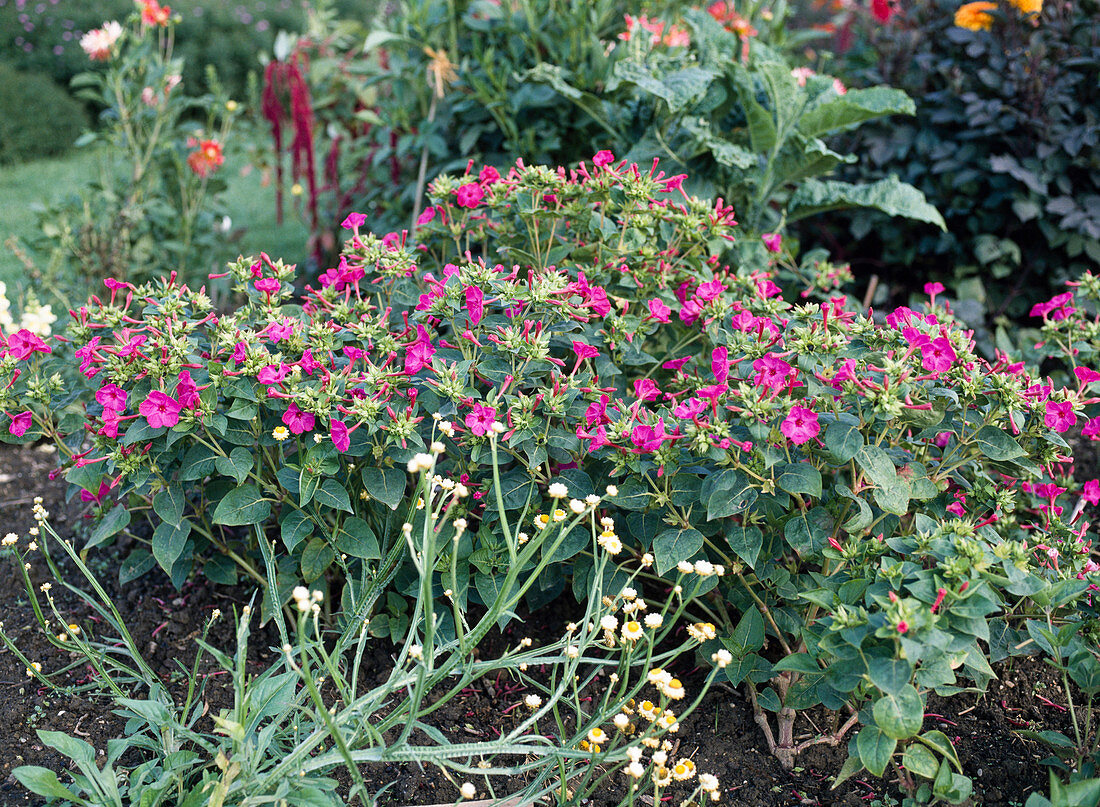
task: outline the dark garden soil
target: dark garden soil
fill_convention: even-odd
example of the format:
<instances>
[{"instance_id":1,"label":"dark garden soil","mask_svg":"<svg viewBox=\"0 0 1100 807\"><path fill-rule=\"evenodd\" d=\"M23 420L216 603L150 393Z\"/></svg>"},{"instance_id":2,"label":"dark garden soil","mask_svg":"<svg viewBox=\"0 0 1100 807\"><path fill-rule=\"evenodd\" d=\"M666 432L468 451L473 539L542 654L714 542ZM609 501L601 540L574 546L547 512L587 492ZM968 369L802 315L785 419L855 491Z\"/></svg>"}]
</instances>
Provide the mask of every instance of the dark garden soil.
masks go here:
<instances>
[{"instance_id":1,"label":"dark garden soil","mask_svg":"<svg viewBox=\"0 0 1100 807\"><path fill-rule=\"evenodd\" d=\"M1038 762L1047 756L1046 749L1014 733L1023 728L1071 731L1060 686L1044 665L1026 659L998 669L999 678L984 696L961 696L946 702L933 698L924 728L939 728L953 738L975 787L977 805L1022 805L1031 791L1046 789L1047 772ZM854 779L831 791L831 778L846 757L846 742L837 748L818 746L803 754L795 771L785 771L768 753L742 692L716 686L676 734L679 755L693 756L699 770L717 775L724 791L723 804L741 807L771 807L781 805L862 805L900 795L894 786L872 778ZM12 652L0 651L0 806L40 803L25 793L10 773L15 766L32 763L63 771L67 760L39 740L35 729L57 730L82 737L101 751L124 727L106 699L67 698L32 681ZM176 659L190 668L203 625L214 607L229 615L247 603L251 592L196 580L177 592L161 574L150 574L123 588L117 584L117 556L108 550L95 557L95 568L148 660L174 692L187 685ZM46 478L55 456L45 449L0 445L0 531L24 534L32 524L32 497L41 494L56 529L64 536L79 534L82 519L78 503L64 502L64 483ZM461 742L490 737L514 719L506 711L521 697L488 683L455 699L439 714L439 726ZM2 615L4 628L24 653L50 674L73 660L49 644L36 623L19 575L6 567L0 573L0 600L7 603ZM454 802L456 788L433 769L365 768L366 781L379 788L395 780L385 803L410 806ZM571 615L556 606L529 617L522 633L536 638L557 636ZM227 677L205 660L199 674L209 677L204 695L214 714L233 703ZM254 631L247 664L258 673L270 665L277 640L272 631ZM68 593L52 589L61 611L88 625L88 609ZM216 621L208 641L224 650L234 648L232 619ZM379 641L373 654L373 677L385 676L392 648ZM88 669L78 668L56 677L63 686L87 680ZM593 799L593 805L617 804L619 794L609 790ZM815 728L803 720L795 735L814 736ZM689 690L700 674L679 670ZM500 783L496 793L510 793L519 783ZM35 585L43 581L41 568L33 569ZM493 653L495 639L482 652Z\"/></svg>"}]
</instances>

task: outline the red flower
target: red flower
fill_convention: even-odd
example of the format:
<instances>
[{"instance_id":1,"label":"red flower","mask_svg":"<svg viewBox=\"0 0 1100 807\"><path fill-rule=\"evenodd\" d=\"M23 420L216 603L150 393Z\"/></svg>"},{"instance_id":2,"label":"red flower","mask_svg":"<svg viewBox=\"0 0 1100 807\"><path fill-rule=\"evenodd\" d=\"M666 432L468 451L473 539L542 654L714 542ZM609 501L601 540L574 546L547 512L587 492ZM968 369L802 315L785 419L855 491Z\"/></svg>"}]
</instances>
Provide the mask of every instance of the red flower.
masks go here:
<instances>
[{"instance_id":1,"label":"red flower","mask_svg":"<svg viewBox=\"0 0 1100 807\"><path fill-rule=\"evenodd\" d=\"M163 27L167 25L171 14L171 9L167 6L161 6L157 0L138 0L143 24L151 26L159 26Z\"/></svg>"},{"instance_id":2,"label":"red flower","mask_svg":"<svg viewBox=\"0 0 1100 807\"><path fill-rule=\"evenodd\" d=\"M224 163L223 146L216 140L212 139L197 141L192 138L188 144L196 149L188 155L187 160L188 165L195 174L205 178L211 174Z\"/></svg>"}]
</instances>

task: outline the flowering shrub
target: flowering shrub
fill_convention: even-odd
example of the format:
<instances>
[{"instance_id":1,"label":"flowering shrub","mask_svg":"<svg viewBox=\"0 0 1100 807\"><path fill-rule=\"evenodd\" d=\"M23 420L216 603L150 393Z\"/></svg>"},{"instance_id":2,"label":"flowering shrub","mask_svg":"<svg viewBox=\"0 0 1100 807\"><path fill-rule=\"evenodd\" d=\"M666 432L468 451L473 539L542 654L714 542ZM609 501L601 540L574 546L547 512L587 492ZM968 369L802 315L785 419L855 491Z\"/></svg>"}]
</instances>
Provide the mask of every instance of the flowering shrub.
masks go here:
<instances>
[{"instance_id":1,"label":"flowering shrub","mask_svg":"<svg viewBox=\"0 0 1100 807\"><path fill-rule=\"evenodd\" d=\"M728 206L698 201L683 192L684 177L622 161L603 150L575 171L518 164L503 175L491 167L436 179L414 243L406 233L368 234L361 213L343 221L350 236L339 263L296 297L291 268L266 256L233 263L229 275L246 302L232 314L217 316L205 296L170 278L142 286L108 280L109 292L76 312L69 334L85 385L62 391L49 345L22 331L7 339L2 424L13 436L57 436L70 454L66 476L105 513L86 546L109 542L140 511L153 520L153 535L121 565L127 579L158 564L182 583L197 561L214 581L231 582L239 568L268 588L265 605L287 603L300 580L336 591L347 608L367 580L389 580L396 594L413 594L410 557L386 563L404 543L394 512L408 493L404 468L434 467L457 533L437 571L458 608L489 602L515 565L513 547L598 503L601 552L639 557L647 579L697 580L702 654L729 651L728 681L746 688L770 747L786 764L813 742L837 743L857 726L848 774L863 766L880 776L896 757L903 785L917 793L922 776L938 799L963 800L970 787L945 736L922 730L924 696L990 680L989 661L1018 651L1028 604L1048 608L1052 625L1092 612L1085 593L1095 570L1078 512L1062 509L1067 434L1092 400L1090 375L1059 389L1003 356L985 361L933 283L924 309L897 308L880 325L835 288L845 274L824 262L792 268L812 280L798 295L787 284L782 241L769 238L760 263L723 264L741 233ZM581 533L555 544L525 595L534 608L571 589L584 599L601 563ZM826 734L795 744L797 713L819 704L838 714ZM390 602L374 629L401 635L407 615Z\"/></svg>"},{"instance_id":2,"label":"flowering shrub","mask_svg":"<svg viewBox=\"0 0 1100 807\"><path fill-rule=\"evenodd\" d=\"M910 186L890 180L857 187L823 178L856 155L829 149L822 138L872 119L914 112L911 100L887 87L848 90L830 76L816 75L780 48L782 20L743 19L728 3L713 3L706 9L674 5L660 17L641 15L629 2L567 7L544 0L522 0L515 13L480 3L448 3L424 0L390 17L362 43L340 36L344 29L311 30L284 59L269 64L265 109L276 141L292 150L312 228L326 222L315 242L322 253L335 242L328 229L352 210L365 212L374 228L411 230L424 205L425 184L441 172L459 170L468 158L500 167L518 158L571 167L601 147L640 165L671 158L687 174L685 190L700 197L720 198L737 210L741 225L753 233L778 232L789 222L829 209L865 206L941 225L939 214ZM326 157L312 166L313 143Z\"/></svg>"},{"instance_id":3,"label":"flowering shrub","mask_svg":"<svg viewBox=\"0 0 1100 807\"><path fill-rule=\"evenodd\" d=\"M238 106L215 87L214 95L187 97L181 85L183 62L173 56L175 19L166 5L140 0L126 26L111 20L81 36L80 45L90 63L103 63L105 69L82 74L73 81L81 97L104 109L102 129L84 136L81 143L104 142L102 179L40 216L42 235L34 245L52 271L66 268L87 279L99 281L106 277L146 278L171 271L209 273L223 258L225 235L218 195L226 186L218 169L224 164L224 149ZM197 110L203 109L204 127L193 121Z\"/></svg>"},{"instance_id":4,"label":"flowering shrub","mask_svg":"<svg viewBox=\"0 0 1100 807\"><path fill-rule=\"evenodd\" d=\"M919 99L915 119L884 126L871 122L835 148L863 153L867 159L840 170L845 179L864 182L895 174L919 188L944 215L950 227L942 231L864 211L844 216L858 245L845 257L866 256L884 277L916 292L911 277L959 284L959 295L984 303L992 318L1002 313L1024 322L1030 307L1100 261L1100 174L1093 156L1100 141L1097 118L1100 101L1100 6L1093 0L1078 3L1023 0L966 3L938 1L906 5L886 23L868 21L866 26L853 26L855 45L836 62L837 73L856 85L883 82Z\"/></svg>"}]
</instances>

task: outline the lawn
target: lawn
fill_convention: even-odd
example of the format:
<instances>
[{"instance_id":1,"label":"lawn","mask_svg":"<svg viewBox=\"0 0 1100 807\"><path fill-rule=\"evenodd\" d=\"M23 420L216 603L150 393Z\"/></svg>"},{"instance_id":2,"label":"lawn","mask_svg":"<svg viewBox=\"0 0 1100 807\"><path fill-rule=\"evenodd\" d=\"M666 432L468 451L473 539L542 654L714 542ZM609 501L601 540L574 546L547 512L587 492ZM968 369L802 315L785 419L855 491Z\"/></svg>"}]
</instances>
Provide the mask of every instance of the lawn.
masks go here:
<instances>
[{"instance_id":1,"label":"lawn","mask_svg":"<svg viewBox=\"0 0 1100 807\"><path fill-rule=\"evenodd\" d=\"M94 179L99 168L99 149L74 150L65 157L0 168L0 241L7 242L13 237L25 245L38 235L38 209L59 200ZM243 229L237 248L241 254L253 254L262 250L293 262L303 257L307 228L289 212L281 226L275 222L274 189L264 186L261 172L252 169L241 157L226 163L229 184L226 200L235 231ZM25 283L26 275L23 263L6 243L0 251L0 278L16 296Z\"/></svg>"}]
</instances>

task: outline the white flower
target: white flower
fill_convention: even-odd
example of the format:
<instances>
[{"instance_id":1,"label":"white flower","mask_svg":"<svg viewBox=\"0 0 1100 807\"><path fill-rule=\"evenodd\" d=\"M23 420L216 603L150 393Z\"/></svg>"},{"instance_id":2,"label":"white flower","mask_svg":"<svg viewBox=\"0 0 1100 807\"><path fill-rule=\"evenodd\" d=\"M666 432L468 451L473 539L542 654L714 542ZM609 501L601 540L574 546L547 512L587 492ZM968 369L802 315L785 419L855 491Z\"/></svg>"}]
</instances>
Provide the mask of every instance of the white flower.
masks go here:
<instances>
[{"instance_id":1,"label":"white flower","mask_svg":"<svg viewBox=\"0 0 1100 807\"><path fill-rule=\"evenodd\" d=\"M608 485L606 488L606 494L611 497L614 497L618 495L618 488L614 485Z\"/></svg>"},{"instance_id":2,"label":"white flower","mask_svg":"<svg viewBox=\"0 0 1100 807\"><path fill-rule=\"evenodd\" d=\"M408 463L407 467L410 474L415 474L423 471L427 471L432 468L434 461L433 455L422 453L417 453Z\"/></svg>"},{"instance_id":3,"label":"white flower","mask_svg":"<svg viewBox=\"0 0 1100 807\"><path fill-rule=\"evenodd\" d=\"M618 625L618 619L614 616L609 614L601 617L600 624L601 628L608 631L613 631L617 629Z\"/></svg>"},{"instance_id":4,"label":"white flower","mask_svg":"<svg viewBox=\"0 0 1100 807\"><path fill-rule=\"evenodd\" d=\"M477 793L475 786L469 782L465 782L460 788L460 793L463 799L470 800L474 799L476 797Z\"/></svg>"},{"instance_id":5,"label":"white flower","mask_svg":"<svg viewBox=\"0 0 1100 807\"><path fill-rule=\"evenodd\" d=\"M715 574L715 568L713 564L705 560L697 560L694 565L694 570L697 575L704 576L709 576Z\"/></svg>"},{"instance_id":6,"label":"white flower","mask_svg":"<svg viewBox=\"0 0 1100 807\"><path fill-rule=\"evenodd\" d=\"M648 613L644 619L644 623L647 628L653 629L657 629L661 627L663 623L663 615L656 613Z\"/></svg>"},{"instance_id":7,"label":"white flower","mask_svg":"<svg viewBox=\"0 0 1100 807\"><path fill-rule=\"evenodd\" d=\"M541 697L535 694L530 694L525 697L524 703L527 707L533 710L538 709L542 703Z\"/></svg>"},{"instance_id":8,"label":"white flower","mask_svg":"<svg viewBox=\"0 0 1100 807\"><path fill-rule=\"evenodd\" d=\"M585 503L577 499L572 499L569 504L570 510L575 514L580 515L585 511L586 507Z\"/></svg>"},{"instance_id":9,"label":"white flower","mask_svg":"<svg viewBox=\"0 0 1100 807\"><path fill-rule=\"evenodd\" d=\"M548 489L548 494L551 498L558 499L562 499L568 497L568 489L566 485L559 482L555 482L550 485Z\"/></svg>"},{"instance_id":10,"label":"white flower","mask_svg":"<svg viewBox=\"0 0 1100 807\"><path fill-rule=\"evenodd\" d=\"M80 45L91 60L100 61L105 61L110 58L112 48L122 34L123 30L121 24L116 21L104 22L102 27L85 33L80 40Z\"/></svg>"},{"instance_id":11,"label":"white flower","mask_svg":"<svg viewBox=\"0 0 1100 807\"><path fill-rule=\"evenodd\" d=\"M678 561L677 569L680 573L685 574L689 574L693 573L694 569L694 565L690 562L686 560Z\"/></svg>"},{"instance_id":12,"label":"white flower","mask_svg":"<svg viewBox=\"0 0 1100 807\"><path fill-rule=\"evenodd\" d=\"M626 714L619 712L621 713L616 714L612 721L618 730L625 732L630 724L629 718Z\"/></svg>"},{"instance_id":13,"label":"white flower","mask_svg":"<svg viewBox=\"0 0 1100 807\"><path fill-rule=\"evenodd\" d=\"M421 646L413 644L409 647L408 651L408 655L412 658L416 660L422 660L423 656L423 650Z\"/></svg>"},{"instance_id":14,"label":"white flower","mask_svg":"<svg viewBox=\"0 0 1100 807\"><path fill-rule=\"evenodd\" d=\"M727 649L721 649L712 654L711 659L719 669L724 668L732 662L732 655Z\"/></svg>"},{"instance_id":15,"label":"white flower","mask_svg":"<svg viewBox=\"0 0 1100 807\"><path fill-rule=\"evenodd\" d=\"M639 762L635 761L630 763L625 769L625 773L632 778L639 779L643 777L645 773L645 767Z\"/></svg>"}]
</instances>

